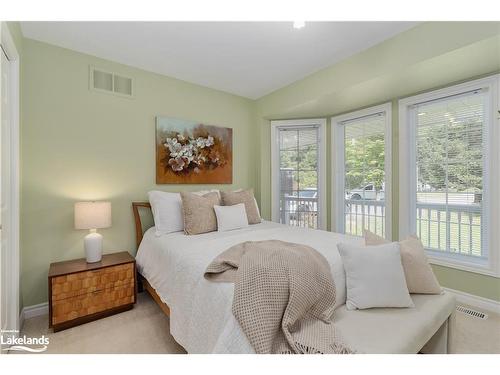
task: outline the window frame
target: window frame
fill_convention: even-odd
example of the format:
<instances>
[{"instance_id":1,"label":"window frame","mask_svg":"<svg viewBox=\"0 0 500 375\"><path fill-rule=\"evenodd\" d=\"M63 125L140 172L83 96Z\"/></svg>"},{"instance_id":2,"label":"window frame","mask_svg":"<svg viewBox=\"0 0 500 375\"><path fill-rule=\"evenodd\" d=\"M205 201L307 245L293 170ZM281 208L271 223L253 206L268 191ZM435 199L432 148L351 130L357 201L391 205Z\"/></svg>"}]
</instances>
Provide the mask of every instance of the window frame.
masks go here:
<instances>
[{"instance_id":1,"label":"window frame","mask_svg":"<svg viewBox=\"0 0 500 375\"><path fill-rule=\"evenodd\" d=\"M441 99L478 90L487 90L489 97L486 106L486 113L488 125L485 129L488 142L484 145L485 163L485 172L482 177L486 182L483 188L483 199L482 214L485 222L487 238L485 239L487 256L487 263L475 261L471 258L461 255L455 255L446 253L440 254L434 251L425 250L430 263L486 275L500 277L500 249L499 245L500 201L498 194L500 186L500 152L500 136L498 111L500 107L499 98L499 87L500 75L496 74L485 78L479 79L424 93L399 100L399 238L402 239L411 234L416 226L416 213L414 208L416 204L416 142L415 135L416 127L412 120L412 106L425 102Z\"/></svg>"},{"instance_id":2,"label":"window frame","mask_svg":"<svg viewBox=\"0 0 500 375\"><path fill-rule=\"evenodd\" d=\"M327 177L326 139L326 118L315 118L313 119L276 120L271 121L271 213L272 221L279 223L280 214L279 207L279 168L280 164L279 155L279 130L285 128L318 127L318 205L319 209L318 222L318 229L327 230L327 211L326 198L327 190L326 181Z\"/></svg>"},{"instance_id":3,"label":"window frame","mask_svg":"<svg viewBox=\"0 0 500 375\"><path fill-rule=\"evenodd\" d=\"M385 209L385 238L392 241L392 102L382 104L336 116L331 118L331 144L333 148L331 155L331 163L333 171L332 176L331 207L331 220L332 230L341 233L345 233L344 204L345 206L345 147L344 140L345 134L343 122L373 115L384 112L385 114L385 127L384 131L385 151L385 187L384 191Z\"/></svg>"}]
</instances>

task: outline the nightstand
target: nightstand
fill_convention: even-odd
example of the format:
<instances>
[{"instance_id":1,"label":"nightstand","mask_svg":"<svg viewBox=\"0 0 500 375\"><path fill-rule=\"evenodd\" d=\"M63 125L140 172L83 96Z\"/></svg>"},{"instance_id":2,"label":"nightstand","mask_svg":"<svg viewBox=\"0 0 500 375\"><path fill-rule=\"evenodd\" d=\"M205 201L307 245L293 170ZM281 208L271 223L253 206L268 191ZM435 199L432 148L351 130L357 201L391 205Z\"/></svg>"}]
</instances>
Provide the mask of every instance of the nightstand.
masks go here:
<instances>
[{"instance_id":1,"label":"nightstand","mask_svg":"<svg viewBox=\"0 0 500 375\"><path fill-rule=\"evenodd\" d=\"M103 255L102 261L94 263L87 263L85 258L55 263L50 264L48 279L49 297L49 327L53 328L54 332L68 328L104 317L131 309L136 302L137 286L135 260L128 252L121 252Z\"/></svg>"}]
</instances>

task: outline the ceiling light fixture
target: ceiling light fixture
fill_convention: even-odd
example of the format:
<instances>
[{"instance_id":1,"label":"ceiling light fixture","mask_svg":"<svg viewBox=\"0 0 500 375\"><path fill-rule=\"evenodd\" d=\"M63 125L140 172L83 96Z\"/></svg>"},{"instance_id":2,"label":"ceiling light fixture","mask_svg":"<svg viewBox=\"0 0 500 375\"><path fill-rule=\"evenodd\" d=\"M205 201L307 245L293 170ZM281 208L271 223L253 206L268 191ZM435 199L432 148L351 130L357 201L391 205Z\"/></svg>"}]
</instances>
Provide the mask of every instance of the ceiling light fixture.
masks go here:
<instances>
[{"instance_id":1,"label":"ceiling light fixture","mask_svg":"<svg viewBox=\"0 0 500 375\"><path fill-rule=\"evenodd\" d=\"M300 29L304 27L305 26L305 22L303 21L294 21L293 23L293 27L296 29Z\"/></svg>"}]
</instances>

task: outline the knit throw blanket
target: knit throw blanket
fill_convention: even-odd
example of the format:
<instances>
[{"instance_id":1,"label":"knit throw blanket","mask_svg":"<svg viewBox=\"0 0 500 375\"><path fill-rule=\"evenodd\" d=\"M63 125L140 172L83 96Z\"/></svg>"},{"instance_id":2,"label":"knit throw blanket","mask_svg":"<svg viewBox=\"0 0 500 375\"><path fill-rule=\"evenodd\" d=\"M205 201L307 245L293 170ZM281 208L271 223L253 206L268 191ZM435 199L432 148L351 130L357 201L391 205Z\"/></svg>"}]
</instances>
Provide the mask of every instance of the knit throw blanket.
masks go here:
<instances>
[{"instance_id":1,"label":"knit throw blanket","mask_svg":"<svg viewBox=\"0 0 500 375\"><path fill-rule=\"evenodd\" d=\"M217 256L207 268L204 277L213 282L235 282L232 311L256 353L274 353L283 354L288 353L352 353L353 351L344 345L332 321L336 294L335 286L328 263L324 257L313 248L303 245L275 240L266 241L249 241L233 246Z\"/></svg>"}]
</instances>

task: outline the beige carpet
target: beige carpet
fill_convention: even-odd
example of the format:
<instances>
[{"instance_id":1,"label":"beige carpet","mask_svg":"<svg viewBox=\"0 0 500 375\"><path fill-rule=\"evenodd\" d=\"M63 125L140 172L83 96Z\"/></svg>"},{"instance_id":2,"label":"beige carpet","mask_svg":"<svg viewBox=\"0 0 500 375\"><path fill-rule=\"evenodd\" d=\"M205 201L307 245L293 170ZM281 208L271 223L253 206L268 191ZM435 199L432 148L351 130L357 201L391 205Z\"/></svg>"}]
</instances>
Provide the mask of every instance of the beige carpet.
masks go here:
<instances>
[{"instance_id":1,"label":"beige carpet","mask_svg":"<svg viewBox=\"0 0 500 375\"><path fill-rule=\"evenodd\" d=\"M60 353L89 354L96 353L100 354L121 353L185 353L184 349L177 344L169 332L169 320L147 293L139 293L138 301L132 310L88 323L55 333L48 326L48 315L32 318L25 321L21 333L29 337L38 337L42 335L49 337L50 342L46 353Z\"/></svg>"},{"instance_id":2,"label":"beige carpet","mask_svg":"<svg viewBox=\"0 0 500 375\"><path fill-rule=\"evenodd\" d=\"M50 340L47 353L185 353L184 349L178 345L169 333L169 320L154 302L147 293L140 293L137 304L133 310L55 333L48 329L48 320L47 316L36 317L25 321L21 334L30 337L48 336ZM495 353L500 354L500 315L489 313L489 317L486 321L470 317L457 311L457 331L455 337L455 346L457 353Z\"/></svg>"}]
</instances>

